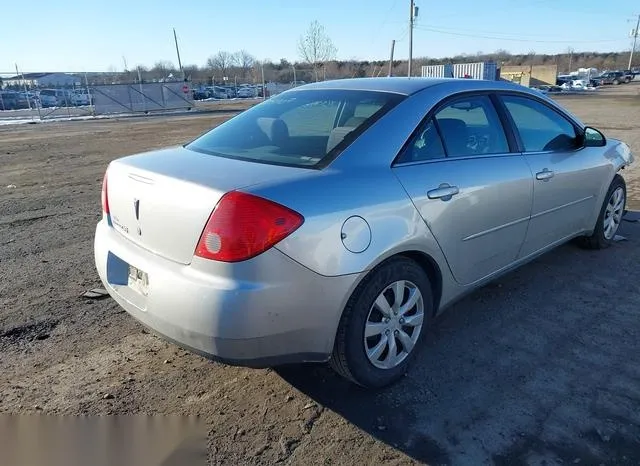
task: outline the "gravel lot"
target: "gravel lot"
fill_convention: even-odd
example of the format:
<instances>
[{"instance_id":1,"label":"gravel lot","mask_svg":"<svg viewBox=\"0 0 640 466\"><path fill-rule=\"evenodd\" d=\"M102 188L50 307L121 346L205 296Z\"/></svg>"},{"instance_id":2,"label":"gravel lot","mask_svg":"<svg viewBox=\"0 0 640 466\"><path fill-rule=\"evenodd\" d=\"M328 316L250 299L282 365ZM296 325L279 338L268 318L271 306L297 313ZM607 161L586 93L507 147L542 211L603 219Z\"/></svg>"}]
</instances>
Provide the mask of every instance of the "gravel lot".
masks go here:
<instances>
[{"instance_id":1,"label":"gravel lot","mask_svg":"<svg viewBox=\"0 0 640 466\"><path fill-rule=\"evenodd\" d=\"M422 464L640 464L640 223L624 222L620 233L627 238L606 251L583 251L570 243L471 295L448 311L429 335L413 369L403 382L383 392L369 393L348 384L323 367L293 367L275 370L252 370L211 363L148 334L110 299L94 301L79 297L84 290L100 285L93 263L92 241L95 224L100 216L100 188L104 169L111 158L186 141L225 119L225 115L154 117L0 127L0 413L95 414L200 414L209 426L209 455L212 464ZM628 142L640 159L640 83L608 89L596 96L565 97L561 101L586 122ZM640 167L625 171L631 209L640 210Z\"/></svg>"}]
</instances>

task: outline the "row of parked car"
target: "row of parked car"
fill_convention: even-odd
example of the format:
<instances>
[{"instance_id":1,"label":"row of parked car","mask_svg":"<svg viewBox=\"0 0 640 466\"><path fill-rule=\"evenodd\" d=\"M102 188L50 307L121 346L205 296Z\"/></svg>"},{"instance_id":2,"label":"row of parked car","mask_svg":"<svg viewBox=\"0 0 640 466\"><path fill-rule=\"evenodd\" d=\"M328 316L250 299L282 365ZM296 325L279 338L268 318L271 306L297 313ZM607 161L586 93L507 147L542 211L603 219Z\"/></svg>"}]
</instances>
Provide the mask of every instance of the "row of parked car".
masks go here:
<instances>
[{"instance_id":1,"label":"row of parked car","mask_svg":"<svg viewBox=\"0 0 640 466\"><path fill-rule=\"evenodd\" d=\"M588 86L595 87L606 85L616 85L628 83L635 79L636 76L640 75L640 69L635 69L631 70L620 70L606 71L597 76L588 78ZM575 76L565 75L567 76L558 76L556 84L559 86L568 85L577 79Z\"/></svg>"},{"instance_id":2,"label":"row of parked car","mask_svg":"<svg viewBox=\"0 0 640 466\"><path fill-rule=\"evenodd\" d=\"M608 71L597 77L592 79L594 86L607 85L617 85L625 83L628 83L634 79L636 75L640 74L640 71L624 70L618 70L614 71Z\"/></svg>"},{"instance_id":3,"label":"row of parked car","mask_svg":"<svg viewBox=\"0 0 640 466\"><path fill-rule=\"evenodd\" d=\"M0 91L0 110L14 110L40 107L44 108L72 106L82 106L92 104L92 99L87 89L76 89L72 90L66 89L44 89L33 91L16 91L6 90Z\"/></svg>"},{"instance_id":4,"label":"row of parked car","mask_svg":"<svg viewBox=\"0 0 640 466\"><path fill-rule=\"evenodd\" d=\"M193 99L196 100L203 100L212 98L217 99L244 98L262 97L262 86L244 84L237 86L209 86L192 89Z\"/></svg>"}]
</instances>

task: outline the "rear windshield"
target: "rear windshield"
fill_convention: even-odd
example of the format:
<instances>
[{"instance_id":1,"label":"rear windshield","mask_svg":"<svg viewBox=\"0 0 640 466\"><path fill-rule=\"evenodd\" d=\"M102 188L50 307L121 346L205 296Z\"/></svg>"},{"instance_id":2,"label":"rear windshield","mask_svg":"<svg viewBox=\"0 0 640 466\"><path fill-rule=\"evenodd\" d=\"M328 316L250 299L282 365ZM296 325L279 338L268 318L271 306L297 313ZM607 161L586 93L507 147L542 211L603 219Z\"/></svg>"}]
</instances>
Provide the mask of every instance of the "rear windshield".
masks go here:
<instances>
[{"instance_id":1,"label":"rear windshield","mask_svg":"<svg viewBox=\"0 0 640 466\"><path fill-rule=\"evenodd\" d=\"M218 156L265 163L301 167L321 168L331 161L367 128L402 100L405 96L391 93L368 91L338 90L297 90L278 95L244 112L213 129L186 146L188 149Z\"/></svg>"}]
</instances>

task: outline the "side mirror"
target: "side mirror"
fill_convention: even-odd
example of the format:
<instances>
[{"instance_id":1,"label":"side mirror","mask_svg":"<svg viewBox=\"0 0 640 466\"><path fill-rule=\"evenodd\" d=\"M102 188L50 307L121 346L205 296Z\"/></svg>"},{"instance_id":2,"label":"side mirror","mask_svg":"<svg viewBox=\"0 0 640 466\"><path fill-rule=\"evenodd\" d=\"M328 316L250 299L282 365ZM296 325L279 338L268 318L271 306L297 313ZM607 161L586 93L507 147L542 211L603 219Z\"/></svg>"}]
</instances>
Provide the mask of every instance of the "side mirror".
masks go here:
<instances>
[{"instance_id":1,"label":"side mirror","mask_svg":"<svg viewBox=\"0 0 640 466\"><path fill-rule=\"evenodd\" d=\"M606 145L606 139L604 135L598 130L594 128L590 127L586 127L583 134L583 147L602 147Z\"/></svg>"}]
</instances>

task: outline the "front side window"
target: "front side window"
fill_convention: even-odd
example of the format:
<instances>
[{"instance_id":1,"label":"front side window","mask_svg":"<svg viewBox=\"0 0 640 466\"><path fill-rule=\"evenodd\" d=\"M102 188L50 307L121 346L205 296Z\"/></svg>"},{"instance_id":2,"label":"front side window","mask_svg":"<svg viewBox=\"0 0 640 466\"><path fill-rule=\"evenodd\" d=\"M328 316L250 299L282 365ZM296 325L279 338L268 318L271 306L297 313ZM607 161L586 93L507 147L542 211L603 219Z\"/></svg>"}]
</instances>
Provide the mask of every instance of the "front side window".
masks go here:
<instances>
[{"instance_id":1,"label":"front side window","mask_svg":"<svg viewBox=\"0 0 640 466\"><path fill-rule=\"evenodd\" d=\"M533 99L519 96L506 95L501 97L513 120L523 145L525 152L560 151L568 151L575 150L578 146L578 140L574 125L568 120L544 104Z\"/></svg>"},{"instance_id":2,"label":"front side window","mask_svg":"<svg viewBox=\"0 0 640 466\"><path fill-rule=\"evenodd\" d=\"M302 167L316 167L321 166L345 148L373 123L406 97L386 92L351 90L293 90L273 97L218 126L184 147L210 155L266 163Z\"/></svg>"},{"instance_id":3,"label":"front side window","mask_svg":"<svg viewBox=\"0 0 640 466\"><path fill-rule=\"evenodd\" d=\"M505 153L509 153L508 143L501 122L489 96L470 96L458 99L451 103L447 104L435 114L435 119L446 150L447 157L472 156Z\"/></svg>"}]
</instances>

